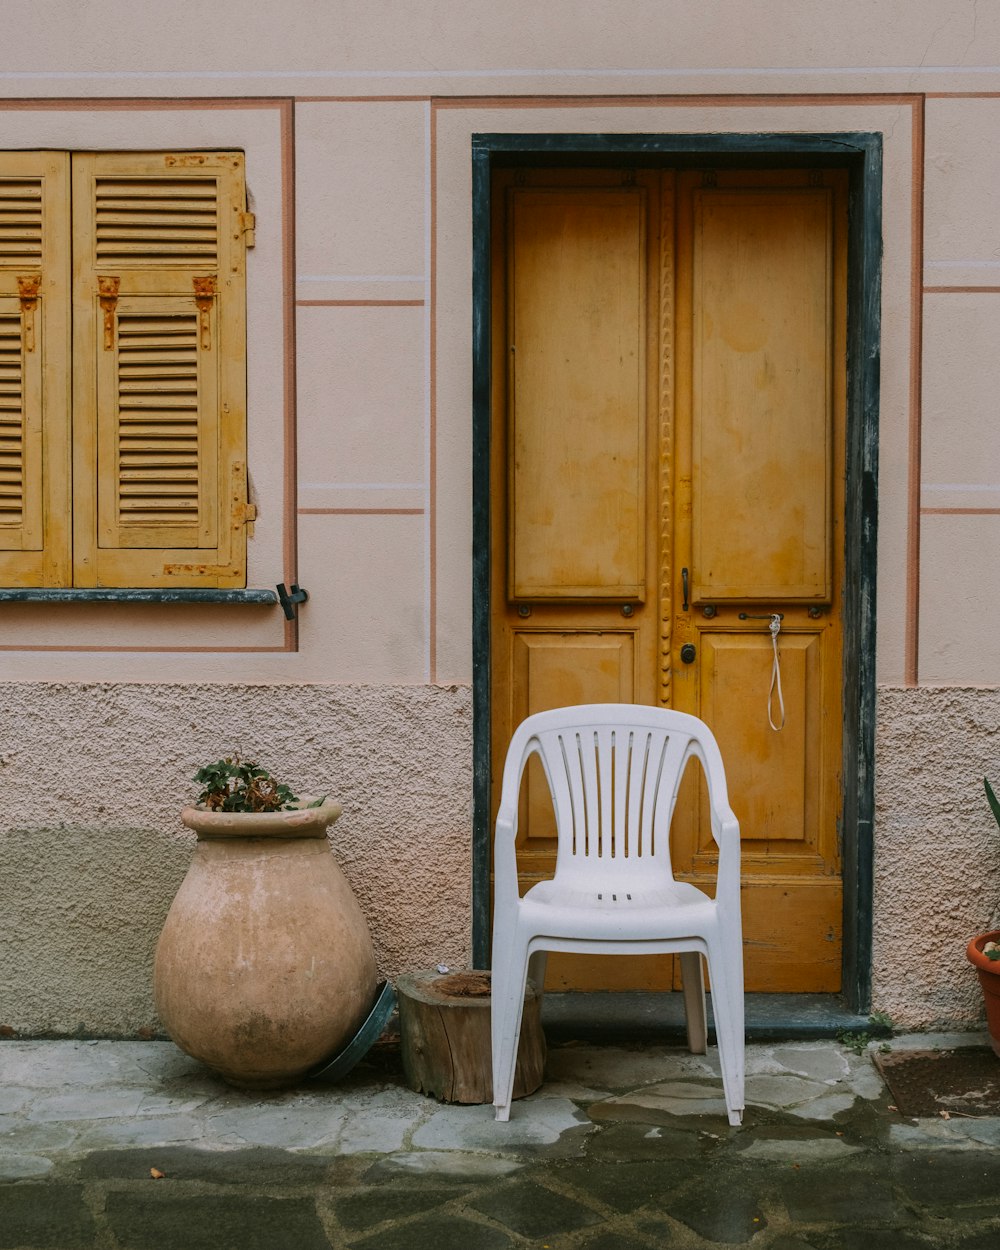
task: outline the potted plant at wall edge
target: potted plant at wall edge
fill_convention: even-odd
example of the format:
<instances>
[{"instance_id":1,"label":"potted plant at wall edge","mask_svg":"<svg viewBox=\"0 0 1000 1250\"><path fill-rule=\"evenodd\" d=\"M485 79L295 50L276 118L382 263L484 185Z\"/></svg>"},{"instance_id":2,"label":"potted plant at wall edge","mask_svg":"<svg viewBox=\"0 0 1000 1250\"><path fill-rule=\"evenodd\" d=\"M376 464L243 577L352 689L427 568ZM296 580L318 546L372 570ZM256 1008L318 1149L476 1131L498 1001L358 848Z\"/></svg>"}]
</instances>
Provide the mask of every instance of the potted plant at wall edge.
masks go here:
<instances>
[{"instance_id":1,"label":"potted plant at wall edge","mask_svg":"<svg viewBox=\"0 0 1000 1250\"><path fill-rule=\"evenodd\" d=\"M980 934L969 942L966 953L969 960L977 970L985 1001L987 1021L991 1045L995 1053L1000 1057L1000 928ZM984 777L984 786L987 799L1000 832L1000 803L988 780Z\"/></svg>"},{"instance_id":2,"label":"potted plant at wall edge","mask_svg":"<svg viewBox=\"0 0 1000 1250\"><path fill-rule=\"evenodd\" d=\"M327 840L326 830L341 814L341 805L330 798L299 797L256 764L234 755L200 769L193 778L203 787L196 803L183 809L181 821L198 835L193 859L168 914L156 949L153 996L164 1028L179 1047L236 1085L263 1088L291 1084L340 1050L359 1028L375 997L376 967L368 925Z\"/></svg>"}]
</instances>

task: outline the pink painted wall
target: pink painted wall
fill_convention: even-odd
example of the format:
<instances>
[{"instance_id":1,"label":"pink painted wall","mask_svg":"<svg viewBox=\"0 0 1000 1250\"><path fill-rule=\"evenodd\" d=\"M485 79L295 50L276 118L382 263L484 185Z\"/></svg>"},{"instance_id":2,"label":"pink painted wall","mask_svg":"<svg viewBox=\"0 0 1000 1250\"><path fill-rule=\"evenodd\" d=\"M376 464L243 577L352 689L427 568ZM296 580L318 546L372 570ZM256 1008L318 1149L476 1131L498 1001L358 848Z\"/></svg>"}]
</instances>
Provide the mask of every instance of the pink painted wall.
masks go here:
<instances>
[{"instance_id":1,"label":"pink painted wall","mask_svg":"<svg viewBox=\"0 0 1000 1250\"><path fill-rule=\"evenodd\" d=\"M377 864L378 886L362 886L386 973L427 961L432 952L467 955L471 832L471 281L470 138L475 132L627 132L876 131L885 146L877 657L879 698L875 1002L911 1024L975 1018L960 954L984 872L1000 870L977 789L983 771L998 773L994 690L1000 686L996 553L1000 548L1000 445L994 420L1000 375L1000 10L968 0L719 0L715 3L434 2L392 5L304 0L254 11L231 0L149 7L102 0L20 7L0 48L0 148L244 148L258 240L248 262L250 471L260 514L249 552L250 585L300 581L311 595L294 628L275 609L0 606L0 678L8 695L0 720L0 808L6 812L46 783L38 765L50 748L66 765L36 815L0 828L0 879L30 890L63 827L94 871L92 941L77 1013L96 1031L129 1032L148 1018L148 954L185 853L170 814L186 797L192 741L272 751L297 765L301 749L273 728L255 730L268 686L282 702L322 700L320 728L291 719L332 757L368 723L399 764L412 836L398 836L398 781L391 772L334 775L339 796L371 799L362 839L343 826L353 872ZM0 1011L26 1029L62 1028L59 916L45 913L19 948L18 976L0 984ZM126 718L134 698L167 708L158 725L110 735L92 771L73 774L70 760L105 697ZM170 798L109 825L99 807L120 776L155 768L162 748ZM131 911L132 947L116 927L106 861L135 883L152 860L163 863L156 890ZM937 855L948 854L961 902L946 933L924 873ZM398 698L428 711L440 749L430 778L416 726L392 735ZM899 779L939 726L963 764L929 755L919 796ZM920 946L932 925L948 955L902 970L898 951ZM192 738L185 693L215 686L215 701L198 692L199 730ZM408 891L428 863L449 888ZM125 962L132 972L109 989L108 970ZM52 882L71 899L78 870ZM59 708L48 727L37 719L40 708Z\"/></svg>"}]
</instances>

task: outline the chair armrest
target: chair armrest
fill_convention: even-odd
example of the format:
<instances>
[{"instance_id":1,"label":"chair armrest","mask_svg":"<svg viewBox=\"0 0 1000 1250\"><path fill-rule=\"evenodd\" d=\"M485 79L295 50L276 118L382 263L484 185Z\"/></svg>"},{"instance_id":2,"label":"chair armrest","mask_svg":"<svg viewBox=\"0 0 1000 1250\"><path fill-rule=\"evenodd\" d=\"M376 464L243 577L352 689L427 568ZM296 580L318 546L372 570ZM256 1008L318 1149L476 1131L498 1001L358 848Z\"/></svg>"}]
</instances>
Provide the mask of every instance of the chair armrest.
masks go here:
<instances>
[{"instance_id":1,"label":"chair armrest","mask_svg":"<svg viewBox=\"0 0 1000 1250\"><path fill-rule=\"evenodd\" d=\"M519 897L518 888L515 844L517 819L516 810L512 813L499 812L497 819L494 846L494 903L495 911L515 905Z\"/></svg>"},{"instance_id":2,"label":"chair armrest","mask_svg":"<svg viewBox=\"0 0 1000 1250\"><path fill-rule=\"evenodd\" d=\"M713 837L719 848L716 900L722 902L725 907L739 907L740 891L741 844L739 823L732 810L727 807L712 813L712 829Z\"/></svg>"},{"instance_id":3,"label":"chair armrest","mask_svg":"<svg viewBox=\"0 0 1000 1250\"><path fill-rule=\"evenodd\" d=\"M515 843L517 831L519 798L522 777L529 758L538 748L536 740L522 726L515 732L505 762L501 788L500 805L496 821L494 843L494 912L503 907L514 907L519 898Z\"/></svg>"}]
</instances>

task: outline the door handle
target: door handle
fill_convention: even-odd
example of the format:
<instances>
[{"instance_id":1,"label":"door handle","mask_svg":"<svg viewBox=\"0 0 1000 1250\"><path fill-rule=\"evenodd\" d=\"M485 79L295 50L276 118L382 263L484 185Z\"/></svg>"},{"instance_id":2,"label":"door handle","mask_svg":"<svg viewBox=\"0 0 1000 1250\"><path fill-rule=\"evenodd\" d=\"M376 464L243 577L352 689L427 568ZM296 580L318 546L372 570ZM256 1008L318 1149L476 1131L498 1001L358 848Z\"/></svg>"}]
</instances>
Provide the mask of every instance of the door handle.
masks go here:
<instances>
[{"instance_id":1,"label":"door handle","mask_svg":"<svg viewBox=\"0 0 1000 1250\"><path fill-rule=\"evenodd\" d=\"M680 650L680 658L683 664L692 664L696 657L696 649L693 643L685 643Z\"/></svg>"},{"instance_id":2,"label":"door handle","mask_svg":"<svg viewBox=\"0 0 1000 1250\"><path fill-rule=\"evenodd\" d=\"M689 572L687 567L683 567L681 571L682 589L682 611L686 613L689 607Z\"/></svg>"}]
</instances>

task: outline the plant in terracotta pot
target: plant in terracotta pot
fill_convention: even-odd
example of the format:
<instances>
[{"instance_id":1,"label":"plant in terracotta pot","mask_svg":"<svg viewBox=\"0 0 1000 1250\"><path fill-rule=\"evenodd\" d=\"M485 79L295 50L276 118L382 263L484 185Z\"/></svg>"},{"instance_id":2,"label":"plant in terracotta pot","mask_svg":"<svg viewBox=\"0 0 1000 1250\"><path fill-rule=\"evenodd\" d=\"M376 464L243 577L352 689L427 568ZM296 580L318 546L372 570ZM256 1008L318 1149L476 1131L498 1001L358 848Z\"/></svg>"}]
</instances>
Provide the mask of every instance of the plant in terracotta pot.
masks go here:
<instances>
[{"instance_id":1,"label":"plant in terracotta pot","mask_svg":"<svg viewBox=\"0 0 1000 1250\"><path fill-rule=\"evenodd\" d=\"M969 960L976 968L984 995L988 1029L993 1050L1000 1058L1000 930L991 930L975 937L969 942L966 953ZM987 800L1000 831L1000 802L988 780L984 777L984 786Z\"/></svg>"},{"instance_id":2,"label":"plant in terracotta pot","mask_svg":"<svg viewBox=\"0 0 1000 1250\"><path fill-rule=\"evenodd\" d=\"M254 1088L287 1086L339 1052L354 1036L375 999L376 979L374 955L367 923L326 839L326 831L342 812L339 804L328 798L299 797L257 764L233 756L205 766L194 777L203 786L196 803L182 810L181 820L198 835L193 859L165 921L154 963L154 994L159 1017L174 1043L234 1084Z\"/></svg>"},{"instance_id":3,"label":"plant in terracotta pot","mask_svg":"<svg viewBox=\"0 0 1000 1250\"><path fill-rule=\"evenodd\" d=\"M302 804L288 786L277 781L264 769L235 755L205 766L194 775L194 780L204 787L197 800L200 805L212 811L233 811L246 813L292 809ZM324 802L325 798L312 801L307 806L318 807Z\"/></svg>"}]
</instances>

